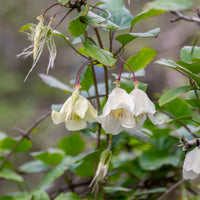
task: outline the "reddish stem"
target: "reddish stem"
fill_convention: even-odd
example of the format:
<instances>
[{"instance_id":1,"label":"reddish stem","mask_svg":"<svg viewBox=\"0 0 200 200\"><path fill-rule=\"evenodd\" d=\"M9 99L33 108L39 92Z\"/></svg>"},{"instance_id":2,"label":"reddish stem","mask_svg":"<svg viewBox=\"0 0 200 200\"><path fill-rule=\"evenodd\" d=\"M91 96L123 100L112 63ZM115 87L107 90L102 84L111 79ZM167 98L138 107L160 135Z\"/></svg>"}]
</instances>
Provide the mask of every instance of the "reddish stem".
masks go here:
<instances>
[{"instance_id":1,"label":"reddish stem","mask_svg":"<svg viewBox=\"0 0 200 200\"><path fill-rule=\"evenodd\" d=\"M54 3L56 4L53 4L44 11L41 15L43 18L44 16L48 10L49 10L53 7L61 4L57 3Z\"/></svg>"},{"instance_id":2,"label":"reddish stem","mask_svg":"<svg viewBox=\"0 0 200 200\"><path fill-rule=\"evenodd\" d=\"M121 76L123 69L124 66L122 61L121 60L120 58L121 65L118 79L116 80L120 82Z\"/></svg>"},{"instance_id":3,"label":"reddish stem","mask_svg":"<svg viewBox=\"0 0 200 200\"><path fill-rule=\"evenodd\" d=\"M123 60L119 54L118 55L118 56L120 60L120 62L126 64L131 71L133 75L133 81L134 83L138 81L137 80L135 74L133 70L127 62ZM119 79L120 77L121 78L121 73L120 75L119 73L119 78L117 79L118 81L118 79L121 80ZM121 71L120 70L120 72L121 72Z\"/></svg>"},{"instance_id":4,"label":"reddish stem","mask_svg":"<svg viewBox=\"0 0 200 200\"><path fill-rule=\"evenodd\" d=\"M80 76L83 70L91 61L89 60L85 62L84 62L80 69L79 70L76 76L76 81L75 86L80 85L79 80L80 80Z\"/></svg>"}]
</instances>

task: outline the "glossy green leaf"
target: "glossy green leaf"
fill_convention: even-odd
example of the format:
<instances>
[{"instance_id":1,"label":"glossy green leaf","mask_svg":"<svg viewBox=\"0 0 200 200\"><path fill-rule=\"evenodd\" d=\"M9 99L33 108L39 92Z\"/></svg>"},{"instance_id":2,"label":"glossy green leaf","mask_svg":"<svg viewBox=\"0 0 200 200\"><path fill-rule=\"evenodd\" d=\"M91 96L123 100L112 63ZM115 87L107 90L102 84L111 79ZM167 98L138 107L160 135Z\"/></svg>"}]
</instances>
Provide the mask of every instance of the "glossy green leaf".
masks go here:
<instances>
[{"instance_id":1,"label":"glossy green leaf","mask_svg":"<svg viewBox=\"0 0 200 200\"><path fill-rule=\"evenodd\" d=\"M42 191L38 191L34 192L34 195L33 195L31 200L50 200L50 199L46 192Z\"/></svg>"},{"instance_id":2,"label":"glossy green leaf","mask_svg":"<svg viewBox=\"0 0 200 200\"><path fill-rule=\"evenodd\" d=\"M176 117L187 116L192 116L192 111L190 107L188 105L185 100L180 98L177 98L165 104L165 110L172 114L172 115Z\"/></svg>"},{"instance_id":3,"label":"glossy green leaf","mask_svg":"<svg viewBox=\"0 0 200 200\"><path fill-rule=\"evenodd\" d=\"M4 139L0 141L0 149L4 151L7 150L11 150L15 145L18 141L18 140L8 137L5 137ZM25 138L21 141L21 142L16 148L14 151L16 153L20 152L24 152L30 150L32 146L32 142L29 140Z\"/></svg>"},{"instance_id":4,"label":"glossy green leaf","mask_svg":"<svg viewBox=\"0 0 200 200\"><path fill-rule=\"evenodd\" d=\"M135 16L131 22L131 23L132 28L135 24L144 19L151 17L160 15L166 12L164 11L166 10L149 9L151 10L144 11L140 13L136 16Z\"/></svg>"},{"instance_id":5,"label":"glossy green leaf","mask_svg":"<svg viewBox=\"0 0 200 200\"><path fill-rule=\"evenodd\" d=\"M120 30L129 28L131 24L130 23L133 18L133 17L128 9L127 9L123 0L105 0L103 1L105 3L98 6L110 12L111 14L111 18L109 20L120 27L119 28ZM99 14L105 18L109 15L106 13L101 11L102 12Z\"/></svg>"},{"instance_id":6,"label":"glossy green leaf","mask_svg":"<svg viewBox=\"0 0 200 200\"><path fill-rule=\"evenodd\" d=\"M79 37L84 34L87 28L87 25L81 22L79 18L77 18L73 20L69 23L69 25L68 29L71 34L75 37Z\"/></svg>"},{"instance_id":7,"label":"glossy green leaf","mask_svg":"<svg viewBox=\"0 0 200 200\"><path fill-rule=\"evenodd\" d=\"M81 16L85 16L87 14L89 7L90 6L84 6L84 9L80 12L79 13L69 24L69 25L68 29L71 34L76 37L79 37L84 34L87 28L87 25L81 22L80 18Z\"/></svg>"},{"instance_id":8,"label":"glossy green leaf","mask_svg":"<svg viewBox=\"0 0 200 200\"><path fill-rule=\"evenodd\" d=\"M178 66L179 64L180 66L185 68L195 74L199 74L200 72L200 66L199 68L200 64L200 61L192 62L188 63L181 60L177 62Z\"/></svg>"},{"instance_id":9,"label":"glossy green leaf","mask_svg":"<svg viewBox=\"0 0 200 200\"><path fill-rule=\"evenodd\" d=\"M92 39L93 38L87 38L84 43L84 45L83 43L86 53L94 59L98 61L104 65L109 67L114 65L117 60L113 57L113 54L106 50L99 48Z\"/></svg>"},{"instance_id":10,"label":"glossy green leaf","mask_svg":"<svg viewBox=\"0 0 200 200\"><path fill-rule=\"evenodd\" d=\"M160 28L157 28L153 29L144 33L129 33L118 35L115 39L123 45L125 45L132 41L133 40L139 37L154 37L158 36L159 32L160 32Z\"/></svg>"},{"instance_id":11,"label":"glossy green leaf","mask_svg":"<svg viewBox=\"0 0 200 200\"><path fill-rule=\"evenodd\" d=\"M92 85L93 83L93 75L91 66L88 66L83 75L80 79L82 80L80 80L81 90L83 90L88 91Z\"/></svg>"},{"instance_id":12,"label":"glossy green leaf","mask_svg":"<svg viewBox=\"0 0 200 200\"><path fill-rule=\"evenodd\" d=\"M177 87L164 93L160 98L159 101L158 100L160 106L162 106L167 103L171 101L181 95L187 92L192 89L194 88L191 86L179 86L181 87Z\"/></svg>"},{"instance_id":13,"label":"glossy green leaf","mask_svg":"<svg viewBox=\"0 0 200 200\"><path fill-rule=\"evenodd\" d=\"M35 161L31 161L24 164L19 167L19 169L21 172L28 173L37 173L45 171L49 169L49 165L46 165L45 163L38 160L33 160Z\"/></svg>"},{"instance_id":14,"label":"glossy green leaf","mask_svg":"<svg viewBox=\"0 0 200 200\"><path fill-rule=\"evenodd\" d=\"M192 58L196 58L200 59L200 47L196 46L186 46L182 48L180 52L180 58L185 62L192 62Z\"/></svg>"},{"instance_id":15,"label":"glossy green leaf","mask_svg":"<svg viewBox=\"0 0 200 200\"><path fill-rule=\"evenodd\" d=\"M57 0L59 4L60 3L62 5L66 5L69 1L70 0Z\"/></svg>"},{"instance_id":16,"label":"glossy green leaf","mask_svg":"<svg viewBox=\"0 0 200 200\"><path fill-rule=\"evenodd\" d=\"M163 65L174 69L178 69L186 73L194 79L199 86L200 86L200 77L197 75L193 73L189 70L183 67L182 67L172 60L168 59L162 59L155 61L155 63Z\"/></svg>"},{"instance_id":17,"label":"glossy green leaf","mask_svg":"<svg viewBox=\"0 0 200 200\"><path fill-rule=\"evenodd\" d=\"M34 158L39 160L49 165L56 165L61 162L64 157L64 152L58 149L54 149L50 148L46 151L36 152L31 153L31 154Z\"/></svg>"},{"instance_id":18,"label":"glossy green leaf","mask_svg":"<svg viewBox=\"0 0 200 200\"><path fill-rule=\"evenodd\" d=\"M53 200L87 200L84 198L80 198L76 193L68 192L69 193L64 193L66 194L62 193L57 197Z\"/></svg>"},{"instance_id":19,"label":"glossy green leaf","mask_svg":"<svg viewBox=\"0 0 200 200\"><path fill-rule=\"evenodd\" d=\"M66 161L67 160L63 160L63 161L51 170L45 174L44 178L43 179L39 185L38 185L36 189L38 189L53 182L54 180L62 175L63 175L63 174L68 168Z\"/></svg>"},{"instance_id":20,"label":"glossy green leaf","mask_svg":"<svg viewBox=\"0 0 200 200\"><path fill-rule=\"evenodd\" d=\"M85 143L81 136L80 137L79 133L75 133L71 134L71 135L60 140L59 144L59 148L63 150L66 154L67 155L71 155L73 156L78 154L84 150L85 148Z\"/></svg>"},{"instance_id":21,"label":"glossy green leaf","mask_svg":"<svg viewBox=\"0 0 200 200\"><path fill-rule=\"evenodd\" d=\"M55 78L49 75L43 74L40 73L39 76L42 80L42 81L51 87L57 88L66 91L64 92L69 92L69 93L73 92L73 89L64 83L61 82Z\"/></svg>"},{"instance_id":22,"label":"glossy green leaf","mask_svg":"<svg viewBox=\"0 0 200 200\"><path fill-rule=\"evenodd\" d=\"M0 171L0 178L2 178L13 181L21 183L25 182L24 181L22 177L22 176L19 175L12 171L7 169L4 169Z\"/></svg>"},{"instance_id":23,"label":"glossy green leaf","mask_svg":"<svg viewBox=\"0 0 200 200\"><path fill-rule=\"evenodd\" d=\"M71 164L70 170L76 173L78 176L83 177L90 177L94 176L95 171L93 170L95 166L95 161L99 159L100 153L99 151L95 151L95 152L90 153L85 156L82 160L72 165Z\"/></svg>"},{"instance_id":24,"label":"glossy green leaf","mask_svg":"<svg viewBox=\"0 0 200 200\"><path fill-rule=\"evenodd\" d=\"M83 16L80 17L81 22L85 23L86 24L95 28L105 28L112 31L113 30L117 29L118 27L117 25L108 20L104 20L106 19L104 18L99 15L98 15L91 11L88 11L87 15Z\"/></svg>"},{"instance_id":25,"label":"glossy green leaf","mask_svg":"<svg viewBox=\"0 0 200 200\"><path fill-rule=\"evenodd\" d=\"M7 196L2 196L1 195L0 200L17 200L13 198L15 197Z\"/></svg>"},{"instance_id":26,"label":"glossy green leaf","mask_svg":"<svg viewBox=\"0 0 200 200\"><path fill-rule=\"evenodd\" d=\"M153 9L151 8L156 9L168 11L185 10L187 10L191 8L192 8L192 1L188 0L155 0L151 2L146 4L144 8L146 10Z\"/></svg>"},{"instance_id":27,"label":"glossy green leaf","mask_svg":"<svg viewBox=\"0 0 200 200\"><path fill-rule=\"evenodd\" d=\"M138 54L128 59L127 62L133 70L134 71L136 71L146 67L155 57L157 54L158 53L154 50L148 47L145 47L143 48L137 53ZM125 67L128 71L130 69L125 65Z\"/></svg>"}]
</instances>

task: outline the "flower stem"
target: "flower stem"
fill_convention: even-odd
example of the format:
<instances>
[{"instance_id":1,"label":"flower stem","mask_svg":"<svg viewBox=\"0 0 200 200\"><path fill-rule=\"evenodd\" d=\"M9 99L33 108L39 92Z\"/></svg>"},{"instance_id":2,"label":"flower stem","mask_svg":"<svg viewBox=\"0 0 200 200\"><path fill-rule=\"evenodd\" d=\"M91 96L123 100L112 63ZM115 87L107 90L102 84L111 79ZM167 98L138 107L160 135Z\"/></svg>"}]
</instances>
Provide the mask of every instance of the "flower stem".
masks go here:
<instances>
[{"instance_id":1,"label":"flower stem","mask_svg":"<svg viewBox=\"0 0 200 200\"><path fill-rule=\"evenodd\" d=\"M76 76L76 79L75 86L78 85L80 85L80 76L83 70L83 69L92 61L88 60L87 61L83 63L83 64L79 70Z\"/></svg>"},{"instance_id":2,"label":"flower stem","mask_svg":"<svg viewBox=\"0 0 200 200\"><path fill-rule=\"evenodd\" d=\"M55 3L53 4L46 9L46 10L40 15L44 17L44 16L48 10L49 10L53 7L61 4L57 3Z\"/></svg>"},{"instance_id":3,"label":"flower stem","mask_svg":"<svg viewBox=\"0 0 200 200\"><path fill-rule=\"evenodd\" d=\"M118 56L120 60L120 62L126 64L131 71L133 75L133 82L136 83L137 81L135 74L133 70L127 62L123 60L119 54L118 55Z\"/></svg>"}]
</instances>

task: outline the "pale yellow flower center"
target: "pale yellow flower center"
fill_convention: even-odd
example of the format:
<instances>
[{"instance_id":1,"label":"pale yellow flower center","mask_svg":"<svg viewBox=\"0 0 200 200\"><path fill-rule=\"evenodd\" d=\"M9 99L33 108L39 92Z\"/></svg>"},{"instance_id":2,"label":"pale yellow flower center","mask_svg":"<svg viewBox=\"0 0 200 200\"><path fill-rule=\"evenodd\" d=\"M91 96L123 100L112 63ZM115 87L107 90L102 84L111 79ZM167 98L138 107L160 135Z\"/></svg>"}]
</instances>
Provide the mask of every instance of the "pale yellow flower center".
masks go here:
<instances>
[{"instance_id":1,"label":"pale yellow flower center","mask_svg":"<svg viewBox=\"0 0 200 200\"><path fill-rule=\"evenodd\" d=\"M125 114L125 110L122 108L118 108L120 109L115 109L110 111L109 115L115 118L116 119L120 118L118 117L123 117Z\"/></svg>"},{"instance_id":2,"label":"pale yellow flower center","mask_svg":"<svg viewBox=\"0 0 200 200\"><path fill-rule=\"evenodd\" d=\"M137 116L134 116L136 124L139 122L139 119L144 118L142 117L148 114L144 113Z\"/></svg>"}]
</instances>

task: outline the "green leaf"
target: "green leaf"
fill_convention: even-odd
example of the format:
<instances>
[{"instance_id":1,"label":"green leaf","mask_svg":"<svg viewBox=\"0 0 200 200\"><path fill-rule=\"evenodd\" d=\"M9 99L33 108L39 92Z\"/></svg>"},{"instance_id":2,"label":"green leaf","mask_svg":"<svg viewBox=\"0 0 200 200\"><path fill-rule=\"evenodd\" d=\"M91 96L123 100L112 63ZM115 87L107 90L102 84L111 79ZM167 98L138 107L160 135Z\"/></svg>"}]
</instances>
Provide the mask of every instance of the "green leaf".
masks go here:
<instances>
[{"instance_id":1,"label":"green leaf","mask_svg":"<svg viewBox=\"0 0 200 200\"><path fill-rule=\"evenodd\" d=\"M34 158L39 160L49 165L56 165L61 162L64 157L64 152L58 149L49 148L47 151L34 152L30 154L34 157Z\"/></svg>"},{"instance_id":2,"label":"green leaf","mask_svg":"<svg viewBox=\"0 0 200 200\"><path fill-rule=\"evenodd\" d=\"M33 160L35 161L31 161L24 164L19 167L19 169L21 172L28 173L37 173L45 171L49 169L49 166L42 162L38 160Z\"/></svg>"},{"instance_id":3,"label":"green leaf","mask_svg":"<svg viewBox=\"0 0 200 200\"><path fill-rule=\"evenodd\" d=\"M69 25L68 29L71 34L75 37L79 37L84 34L87 28L87 25L81 22L79 18L77 18L73 20L69 23Z\"/></svg>"},{"instance_id":4,"label":"green leaf","mask_svg":"<svg viewBox=\"0 0 200 200\"><path fill-rule=\"evenodd\" d=\"M128 59L127 62L131 67L134 70L132 71L136 71L146 67L147 65L148 64L154 59L157 54L158 53L154 50L148 47L145 47L143 48L137 53L138 54ZM125 67L128 71L130 69L125 65Z\"/></svg>"},{"instance_id":5,"label":"green leaf","mask_svg":"<svg viewBox=\"0 0 200 200\"><path fill-rule=\"evenodd\" d=\"M113 66L117 60L113 57L113 54L106 50L99 48L91 38L86 38L86 39L83 45L84 45L85 50L88 55L94 59L98 61L104 65L108 67Z\"/></svg>"},{"instance_id":6,"label":"green leaf","mask_svg":"<svg viewBox=\"0 0 200 200\"><path fill-rule=\"evenodd\" d=\"M54 36L58 36L62 38L67 41L68 41L68 39L65 35L60 32L56 30L52 30L52 32Z\"/></svg>"},{"instance_id":7,"label":"green leaf","mask_svg":"<svg viewBox=\"0 0 200 200\"><path fill-rule=\"evenodd\" d=\"M55 78L49 75L41 74L40 72L39 76L42 80L42 81L51 87L57 88L66 91L64 92L72 93L73 91L73 89L67 85L61 82Z\"/></svg>"},{"instance_id":8,"label":"green leaf","mask_svg":"<svg viewBox=\"0 0 200 200\"><path fill-rule=\"evenodd\" d=\"M133 27L136 23L146 18L147 18L163 14L164 12L165 14L165 10L149 9L151 10L144 11L140 13L136 16L135 16L131 22L131 26Z\"/></svg>"},{"instance_id":9,"label":"green leaf","mask_svg":"<svg viewBox=\"0 0 200 200\"><path fill-rule=\"evenodd\" d=\"M89 177L94 176L95 171L94 170L95 165L95 161L98 160L99 156L100 156L100 152L99 151L95 151L95 152L90 153L86 155L86 156L82 158L82 160L72 165L71 164L70 170L78 175L78 176L83 177Z\"/></svg>"},{"instance_id":10,"label":"green leaf","mask_svg":"<svg viewBox=\"0 0 200 200\"><path fill-rule=\"evenodd\" d=\"M188 105L185 100L180 98L177 98L173 100L167 103L166 103L164 108L170 113L176 117L187 116L192 116L192 111L190 107Z\"/></svg>"},{"instance_id":11,"label":"green leaf","mask_svg":"<svg viewBox=\"0 0 200 200\"><path fill-rule=\"evenodd\" d=\"M151 2L146 4L144 8L146 10L153 9L151 8L155 9L169 11L183 10L187 10L192 8L192 1L188 0L155 0Z\"/></svg>"},{"instance_id":12,"label":"green leaf","mask_svg":"<svg viewBox=\"0 0 200 200\"><path fill-rule=\"evenodd\" d=\"M169 155L159 154L161 155L154 153L156 152L152 152L149 150L147 151L146 151L141 155L139 159L140 165L143 169L149 171L158 169L164 165L171 165L177 167L180 161L180 158L178 156L174 155Z\"/></svg>"},{"instance_id":13,"label":"green leaf","mask_svg":"<svg viewBox=\"0 0 200 200\"><path fill-rule=\"evenodd\" d=\"M15 197L7 196L2 196L1 195L0 200L17 200L13 198Z\"/></svg>"},{"instance_id":14,"label":"green leaf","mask_svg":"<svg viewBox=\"0 0 200 200\"><path fill-rule=\"evenodd\" d=\"M104 4L98 6L110 12L111 14L111 18L109 20L120 27L119 28L120 30L129 28L131 24L130 23L133 18L133 17L128 9L127 9L123 0L104 0ZM105 18L107 17L107 13L101 12L101 14L99 14Z\"/></svg>"},{"instance_id":15,"label":"green leaf","mask_svg":"<svg viewBox=\"0 0 200 200\"><path fill-rule=\"evenodd\" d=\"M106 192L108 193L112 193L121 191L124 192L128 192L132 191L132 189L118 186L106 186L108 187L103 187Z\"/></svg>"},{"instance_id":16,"label":"green leaf","mask_svg":"<svg viewBox=\"0 0 200 200\"><path fill-rule=\"evenodd\" d=\"M183 67L182 67L172 60L168 59L162 59L155 61L155 63L163 65L174 69L178 69L186 73L194 79L199 86L200 86L200 77L197 75L193 73L187 69Z\"/></svg>"},{"instance_id":17,"label":"green leaf","mask_svg":"<svg viewBox=\"0 0 200 200\"><path fill-rule=\"evenodd\" d=\"M12 171L7 169L4 169L0 171L0 177L5 179L21 183L25 183L24 182L23 178L19 175Z\"/></svg>"},{"instance_id":18,"label":"green leaf","mask_svg":"<svg viewBox=\"0 0 200 200\"><path fill-rule=\"evenodd\" d=\"M70 1L68 0L57 0L59 4L64 5L65 5Z\"/></svg>"},{"instance_id":19,"label":"green leaf","mask_svg":"<svg viewBox=\"0 0 200 200\"><path fill-rule=\"evenodd\" d=\"M88 11L87 15L83 16L80 17L81 22L85 23L86 24L95 28L105 28L112 31L113 30L117 29L118 27L117 25L108 20L105 21L105 18L104 18L99 15L98 15L91 11Z\"/></svg>"},{"instance_id":20,"label":"green leaf","mask_svg":"<svg viewBox=\"0 0 200 200\"><path fill-rule=\"evenodd\" d=\"M182 48L180 52L180 58L185 62L192 62L192 58L196 58L200 59L200 47L196 46L186 46Z\"/></svg>"},{"instance_id":21,"label":"green leaf","mask_svg":"<svg viewBox=\"0 0 200 200\"><path fill-rule=\"evenodd\" d=\"M87 28L87 25L81 22L80 18L81 16L85 16L87 14L89 7L90 6L84 6L84 9L80 12L79 13L69 24L69 25L68 29L71 34L76 37L79 37L84 34Z\"/></svg>"},{"instance_id":22,"label":"green leaf","mask_svg":"<svg viewBox=\"0 0 200 200\"><path fill-rule=\"evenodd\" d=\"M153 29L144 33L128 33L119 35L114 39L116 40L121 43L121 44L125 46L127 44L133 40L139 37L154 37L158 36L159 32L160 32L160 28L157 28Z\"/></svg>"},{"instance_id":23,"label":"green leaf","mask_svg":"<svg viewBox=\"0 0 200 200\"><path fill-rule=\"evenodd\" d=\"M63 150L67 155L71 155L73 156L78 154L84 150L85 148L85 143L81 136L80 137L79 133L75 133L71 134L71 135L60 140L59 144L59 148Z\"/></svg>"},{"instance_id":24,"label":"green leaf","mask_svg":"<svg viewBox=\"0 0 200 200\"><path fill-rule=\"evenodd\" d=\"M177 62L178 66L179 64L180 66L185 68L195 74L199 74L200 72L200 66L199 68L200 64L200 61L192 62L188 63L181 60Z\"/></svg>"},{"instance_id":25,"label":"green leaf","mask_svg":"<svg viewBox=\"0 0 200 200\"><path fill-rule=\"evenodd\" d=\"M153 189L142 192L141 192L134 194L134 197L138 197L149 194L152 194L157 193L155 194L159 193L162 193L168 190L166 189L168 188L162 187L154 189Z\"/></svg>"},{"instance_id":26,"label":"green leaf","mask_svg":"<svg viewBox=\"0 0 200 200\"><path fill-rule=\"evenodd\" d=\"M92 85L93 83L93 75L91 66L88 66L83 75L80 79L82 80L80 80L81 90L83 90L88 91Z\"/></svg>"},{"instance_id":27,"label":"green leaf","mask_svg":"<svg viewBox=\"0 0 200 200\"><path fill-rule=\"evenodd\" d=\"M18 141L18 140L8 137L5 137L4 139L0 141L0 149L4 151L7 150L11 150L15 145ZM20 152L24 152L30 150L32 146L32 142L29 140L25 138L21 141L21 142L16 148L14 151L16 153Z\"/></svg>"},{"instance_id":28,"label":"green leaf","mask_svg":"<svg viewBox=\"0 0 200 200\"><path fill-rule=\"evenodd\" d=\"M63 161L47 173L45 175L43 179L39 185L38 185L36 189L40 189L43 186L47 185L51 183L57 178L61 176L68 168L65 158Z\"/></svg>"},{"instance_id":29,"label":"green leaf","mask_svg":"<svg viewBox=\"0 0 200 200\"><path fill-rule=\"evenodd\" d=\"M158 100L160 106L162 106L167 103L171 101L181 95L187 92L192 89L194 88L191 86L179 86L181 87L177 87L164 93L159 100L159 102Z\"/></svg>"},{"instance_id":30,"label":"green leaf","mask_svg":"<svg viewBox=\"0 0 200 200\"><path fill-rule=\"evenodd\" d=\"M46 192L42 191L36 191L32 197L32 199L30 200L50 200L50 199L47 194Z\"/></svg>"},{"instance_id":31,"label":"green leaf","mask_svg":"<svg viewBox=\"0 0 200 200\"><path fill-rule=\"evenodd\" d=\"M57 197L53 200L86 200L84 197L84 199L79 197L76 193L68 192L69 193L64 193L66 194L62 193Z\"/></svg>"}]
</instances>

